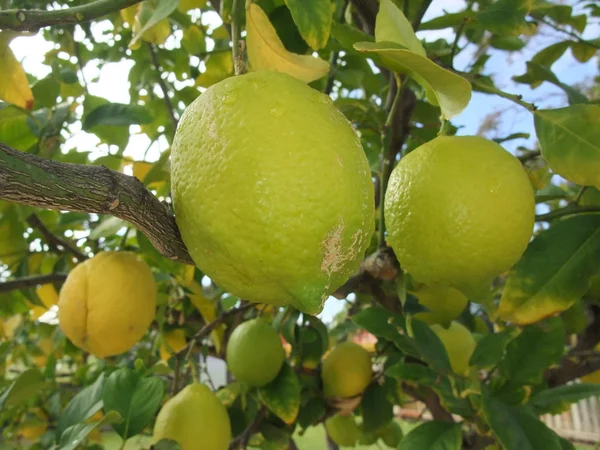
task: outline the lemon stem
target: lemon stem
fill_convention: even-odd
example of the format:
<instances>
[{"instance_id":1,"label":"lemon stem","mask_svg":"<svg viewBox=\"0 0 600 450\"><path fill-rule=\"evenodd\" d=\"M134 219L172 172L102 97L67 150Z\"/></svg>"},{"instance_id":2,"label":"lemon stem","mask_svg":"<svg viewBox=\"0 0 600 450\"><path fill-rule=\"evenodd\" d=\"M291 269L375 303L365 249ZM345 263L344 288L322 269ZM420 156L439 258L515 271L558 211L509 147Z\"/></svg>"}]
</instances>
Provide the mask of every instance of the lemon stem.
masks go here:
<instances>
[{"instance_id":1,"label":"lemon stem","mask_svg":"<svg viewBox=\"0 0 600 450\"><path fill-rule=\"evenodd\" d=\"M521 95L516 95L507 93L498 89L494 86L491 86L479 80L475 79L471 79L471 84L488 93L497 95L501 97L509 100L531 111L531 112L535 112L538 108L535 104L523 101Z\"/></svg>"},{"instance_id":2,"label":"lemon stem","mask_svg":"<svg viewBox=\"0 0 600 450\"><path fill-rule=\"evenodd\" d=\"M442 119L441 122L441 126L439 131L438 132L438 136L447 136L449 132L450 125L450 121L446 120L447 119Z\"/></svg>"},{"instance_id":3,"label":"lemon stem","mask_svg":"<svg viewBox=\"0 0 600 450\"><path fill-rule=\"evenodd\" d=\"M385 247L385 242L384 206L384 199L387 186L393 167L393 152L391 148L391 127L398 108L398 104L406 87L407 79L402 82L398 74L395 74L397 89L392 104L381 132L382 150L383 154L381 176L380 185L379 200L380 217L378 235L378 243L379 247Z\"/></svg>"},{"instance_id":4,"label":"lemon stem","mask_svg":"<svg viewBox=\"0 0 600 450\"><path fill-rule=\"evenodd\" d=\"M235 75L240 75L245 72L244 67L243 55L240 43L240 29L238 21L239 17L238 11L240 2L239 0L233 0L231 12L231 23L232 45L232 55Z\"/></svg>"},{"instance_id":5,"label":"lemon stem","mask_svg":"<svg viewBox=\"0 0 600 450\"><path fill-rule=\"evenodd\" d=\"M588 186L582 186L573 202L578 205L582 197L586 190L587 190Z\"/></svg>"}]
</instances>

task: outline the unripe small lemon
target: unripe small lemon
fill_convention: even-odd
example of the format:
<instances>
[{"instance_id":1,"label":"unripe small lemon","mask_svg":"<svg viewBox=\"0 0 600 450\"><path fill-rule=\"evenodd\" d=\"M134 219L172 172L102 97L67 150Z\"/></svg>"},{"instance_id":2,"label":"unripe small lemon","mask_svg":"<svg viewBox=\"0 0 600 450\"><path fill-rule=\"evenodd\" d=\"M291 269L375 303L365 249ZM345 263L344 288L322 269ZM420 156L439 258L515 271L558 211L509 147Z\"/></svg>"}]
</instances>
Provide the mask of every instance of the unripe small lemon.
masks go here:
<instances>
[{"instance_id":1,"label":"unripe small lemon","mask_svg":"<svg viewBox=\"0 0 600 450\"><path fill-rule=\"evenodd\" d=\"M458 316L465 308L468 302L468 298L461 292L451 287L429 286L424 285L417 291L410 293L417 297L420 304L428 308L430 311L415 313L416 318L428 324L447 324Z\"/></svg>"},{"instance_id":2,"label":"unripe small lemon","mask_svg":"<svg viewBox=\"0 0 600 450\"><path fill-rule=\"evenodd\" d=\"M331 439L340 446L345 447L354 447L361 437L362 433L353 416L351 415L343 415L339 413L325 420L325 427Z\"/></svg>"},{"instance_id":3,"label":"unripe small lemon","mask_svg":"<svg viewBox=\"0 0 600 450\"><path fill-rule=\"evenodd\" d=\"M237 380L251 386L258 387L266 385L275 379L285 360L285 352L280 338L276 330L264 319L258 318L244 322L236 327L229 338L226 351L226 360L229 371L234 375Z\"/></svg>"},{"instance_id":4,"label":"unripe small lemon","mask_svg":"<svg viewBox=\"0 0 600 450\"><path fill-rule=\"evenodd\" d=\"M324 392L327 397L340 397L344 398L358 395L366 388L371 381L372 377L372 363L368 352L361 346L353 342L345 341L335 346L324 360L322 365L321 376L323 383Z\"/></svg>"},{"instance_id":5,"label":"unripe small lemon","mask_svg":"<svg viewBox=\"0 0 600 450\"><path fill-rule=\"evenodd\" d=\"M156 419L153 434L153 444L163 439L170 439L175 441L181 446L182 450L227 450L231 439L231 423L226 409L216 395L204 384L195 383L187 386L163 405Z\"/></svg>"},{"instance_id":6,"label":"unripe small lemon","mask_svg":"<svg viewBox=\"0 0 600 450\"><path fill-rule=\"evenodd\" d=\"M97 254L92 258L77 265L69 274L59 294L58 310L59 326L64 333L76 346L85 350L100 358L121 354L129 350L143 337L155 316L157 289L153 275L148 265L131 252L106 251Z\"/></svg>"},{"instance_id":7,"label":"unripe small lemon","mask_svg":"<svg viewBox=\"0 0 600 450\"><path fill-rule=\"evenodd\" d=\"M497 275L510 269L521 257L532 235L535 218L534 192L520 161L495 142L476 136L440 136L424 144L405 156L393 170L386 192L384 210L389 242L402 266L418 281L430 285L452 286L470 297L482 295Z\"/></svg>"},{"instance_id":8,"label":"unripe small lemon","mask_svg":"<svg viewBox=\"0 0 600 450\"><path fill-rule=\"evenodd\" d=\"M219 286L238 297L254 302L282 305L290 304L302 312L316 314L322 310L323 302L357 270L370 243L374 228L374 189L369 165L357 133L329 97L287 74L269 71L260 71L228 78L213 85L188 106L179 122L171 152L171 175L175 216L184 242L197 266Z\"/></svg>"},{"instance_id":9,"label":"unripe small lemon","mask_svg":"<svg viewBox=\"0 0 600 450\"><path fill-rule=\"evenodd\" d=\"M441 340L447 352L452 370L457 374L464 375L468 373L469 369L469 361L476 346L476 342L470 331L464 325L454 320L447 329L440 325L432 325L431 328Z\"/></svg>"}]
</instances>

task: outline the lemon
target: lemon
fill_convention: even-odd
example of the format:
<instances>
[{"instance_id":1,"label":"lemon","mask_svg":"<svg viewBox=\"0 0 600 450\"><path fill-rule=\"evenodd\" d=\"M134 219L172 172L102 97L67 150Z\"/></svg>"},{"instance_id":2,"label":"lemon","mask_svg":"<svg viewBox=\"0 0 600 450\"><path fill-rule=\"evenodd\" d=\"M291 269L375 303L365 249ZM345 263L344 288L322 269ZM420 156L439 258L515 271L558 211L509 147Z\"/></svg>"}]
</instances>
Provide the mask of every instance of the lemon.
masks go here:
<instances>
[{"instance_id":1,"label":"lemon","mask_svg":"<svg viewBox=\"0 0 600 450\"><path fill-rule=\"evenodd\" d=\"M170 331L163 333L163 341L160 347L160 356L162 360L167 361L173 353L176 353L182 350L186 347L187 343L184 329L177 329Z\"/></svg>"},{"instance_id":2,"label":"lemon","mask_svg":"<svg viewBox=\"0 0 600 450\"><path fill-rule=\"evenodd\" d=\"M204 384L195 383L187 386L177 394L165 402L156 419L153 434L153 444L163 439L170 439L175 441L181 446L182 450L227 450L231 439L231 426L229 417L226 409L215 394Z\"/></svg>"},{"instance_id":3,"label":"lemon","mask_svg":"<svg viewBox=\"0 0 600 450\"><path fill-rule=\"evenodd\" d=\"M429 312L423 312L417 313L414 317L428 324L447 324L458 316L465 308L468 302L468 298L461 292L451 287L431 286L424 285L417 292L410 292L417 297L420 304L428 308Z\"/></svg>"},{"instance_id":4,"label":"lemon","mask_svg":"<svg viewBox=\"0 0 600 450\"><path fill-rule=\"evenodd\" d=\"M340 414L339 413L325 420L325 427L328 434L333 441L340 446L345 447L354 447L361 437L362 433L353 416Z\"/></svg>"},{"instance_id":5,"label":"lemon","mask_svg":"<svg viewBox=\"0 0 600 450\"><path fill-rule=\"evenodd\" d=\"M469 369L469 361L476 346L476 342L472 334L465 326L458 322L453 321L447 329L439 325L432 325L431 328L441 340L447 352L452 370L457 374L464 375L468 373Z\"/></svg>"},{"instance_id":6,"label":"lemon","mask_svg":"<svg viewBox=\"0 0 600 450\"><path fill-rule=\"evenodd\" d=\"M385 196L385 220L389 234L388 239L400 263L417 281L431 285L452 286L469 296L478 296L487 289L494 277L510 268L522 255L532 235L535 217L534 193L527 176L519 161L495 142L476 136L440 136L414 150L402 159L392 172Z\"/></svg>"},{"instance_id":7,"label":"lemon","mask_svg":"<svg viewBox=\"0 0 600 450\"><path fill-rule=\"evenodd\" d=\"M171 160L173 199L176 218L184 242L197 266L220 286L236 296L255 302L279 305L291 304L302 312L315 314L321 311L324 300L357 270L374 232L374 191L369 165L357 135L349 122L334 106L330 98L289 75L268 71L260 71L225 79L211 86L186 109L180 121L172 147Z\"/></svg>"},{"instance_id":8,"label":"lemon","mask_svg":"<svg viewBox=\"0 0 600 450\"><path fill-rule=\"evenodd\" d=\"M282 367L286 356L281 340L277 332L265 319L257 318L245 322L237 326L232 333L227 344L226 353L226 360L229 371L234 375L237 380L251 386L263 386L274 380Z\"/></svg>"},{"instance_id":9,"label":"lemon","mask_svg":"<svg viewBox=\"0 0 600 450\"><path fill-rule=\"evenodd\" d=\"M70 272L59 294L58 315L60 328L73 344L101 358L120 354L129 350L143 337L155 316L157 289L153 275L148 265L131 252L107 252L100 253L78 265Z\"/></svg>"},{"instance_id":10,"label":"lemon","mask_svg":"<svg viewBox=\"0 0 600 450\"><path fill-rule=\"evenodd\" d=\"M372 377L372 366L370 357L367 351L359 345L349 341L345 341L335 346L333 350L327 355L323 362L321 373L325 396L330 397L352 397L361 393L368 385L371 381Z\"/></svg>"}]
</instances>

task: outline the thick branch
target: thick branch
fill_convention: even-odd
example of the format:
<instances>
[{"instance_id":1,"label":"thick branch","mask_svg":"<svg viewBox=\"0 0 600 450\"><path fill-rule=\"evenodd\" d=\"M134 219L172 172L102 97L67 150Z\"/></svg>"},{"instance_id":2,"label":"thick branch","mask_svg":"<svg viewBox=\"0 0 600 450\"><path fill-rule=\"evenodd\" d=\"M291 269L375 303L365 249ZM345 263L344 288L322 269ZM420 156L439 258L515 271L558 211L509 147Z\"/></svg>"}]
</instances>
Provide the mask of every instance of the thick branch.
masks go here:
<instances>
[{"instance_id":1,"label":"thick branch","mask_svg":"<svg viewBox=\"0 0 600 450\"><path fill-rule=\"evenodd\" d=\"M98 0L88 4L65 9L47 10L34 10L16 9L0 11L0 29L10 29L18 31L30 31L34 32L46 26L51 26L71 24L75 24L92 20L120 10L141 2L143 0Z\"/></svg>"},{"instance_id":2,"label":"thick branch","mask_svg":"<svg viewBox=\"0 0 600 450\"><path fill-rule=\"evenodd\" d=\"M67 276L66 274L55 273L45 275L31 276L19 278L0 283L0 292L8 292L14 290L28 288L51 283L56 282L61 282L65 280Z\"/></svg>"},{"instance_id":3,"label":"thick branch","mask_svg":"<svg viewBox=\"0 0 600 450\"><path fill-rule=\"evenodd\" d=\"M76 246L64 239L51 233L36 214L31 214L27 219L27 221L31 227L38 230L52 250L60 252L61 251L67 251L74 255L80 262L88 258ZM62 247L62 250L59 248Z\"/></svg>"},{"instance_id":4,"label":"thick branch","mask_svg":"<svg viewBox=\"0 0 600 450\"><path fill-rule=\"evenodd\" d=\"M138 179L109 169L103 166L64 163L45 159L34 155L18 151L0 143L0 199L47 209L77 211L100 214L109 214L127 221L142 231L160 253L175 261L190 264L194 264L182 240L174 218L169 209L150 193Z\"/></svg>"}]
</instances>

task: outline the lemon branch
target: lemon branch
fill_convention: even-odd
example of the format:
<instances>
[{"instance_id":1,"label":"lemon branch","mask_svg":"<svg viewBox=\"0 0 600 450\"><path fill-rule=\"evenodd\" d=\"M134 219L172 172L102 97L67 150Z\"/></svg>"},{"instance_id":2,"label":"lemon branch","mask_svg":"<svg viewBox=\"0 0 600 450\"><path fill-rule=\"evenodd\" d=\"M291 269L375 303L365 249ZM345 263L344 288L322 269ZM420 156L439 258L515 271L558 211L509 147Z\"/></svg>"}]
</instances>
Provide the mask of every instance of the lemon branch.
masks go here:
<instances>
[{"instance_id":1,"label":"lemon branch","mask_svg":"<svg viewBox=\"0 0 600 450\"><path fill-rule=\"evenodd\" d=\"M170 99L168 95L168 89L165 82L161 77L162 71L160 66L160 62L154 45L150 43L147 43L152 63L157 73L157 81L162 93L166 108L170 118L173 129L173 133L175 133L178 124L178 120L175 115L174 109Z\"/></svg>"},{"instance_id":2,"label":"lemon branch","mask_svg":"<svg viewBox=\"0 0 600 450\"><path fill-rule=\"evenodd\" d=\"M149 192L137 178L114 171L102 166L57 162L19 151L0 143L0 200L42 208L63 211L76 211L100 214L109 214L127 221L143 232L158 251L169 259L188 264L194 264L181 238L180 233L170 209Z\"/></svg>"},{"instance_id":3,"label":"lemon branch","mask_svg":"<svg viewBox=\"0 0 600 450\"><path fill-rule=\"evenodd\" d=\"M51 232L47 228L35 213L32 213L26 220L31 227L38 230L52 251L57 253L64 252L69 252L80 262L88 258L85 254L78 250L74 244L60 237L55 235Z\"/></svg>"},{"instance_id":4,"label":"lemon branch","mask_svg":"<svg viewBox=\"0 0 600 450\"><path fill-rule=\"evenodd\" d=\"M536 221L547 221L564 216L582 213L589 213L600 212L600 205L580 206L571 205L563 208L548 212L544 214L536 215Z\"/></svg>"},{"instance_id":5,"label":"lemon branch","mask_svg":"<svg viewBox=\"0 0 600 450\"><path fill-rule=\"evenodd\" d=\"M231 25L232 47L232 53L235 75L240 75L244 73L244 65L242 47L241 49L240 34L239 17L238 10L241 4L240 0L233 0L231 12Z\"/></svg>"},{"instance_id":6,"label":"lemon branch","mask_svg":"<svg viewBox=\"0 0 600 450\"><path fill-rule=\"evenodd\" d=\"M40 275L23 277L0 283L0 292L8 292L13 290L22 289L58 282L63 282L66 278L66 274L55 273L53 274Z\"/></svg>"},{"instance_id":7,"label":"lemon branch","mask_svg":"<svg viewBox=\"0 0 600 450\"><path fill-rule=\"evenodd\" d=\"M464 76L471 81L472 85L475 86L481 90L491 94L494 94L511 101L533 112L537 111L537 107L535 104L526 102L522 100L522 96L518 95L510 94L500 90L494 86L488 84L481 80L479 76L474 77L470 74L462 73L460 74Z\"/></svg>"},{"instance_id":8,"label":"lemon branch","mask_svg":"<svg viewBox=\"0 0 600 450\"><path fill-rule=\"evenodd\" d=\"M44 10L37 10L15 9L0 11L0 29L10 29L18 31L37 31L41 28L48 26L75 24L92 20L120 10L141 2L143 0L98 0L91 3L66 9Z\"/></svg>"}]
</instances>

